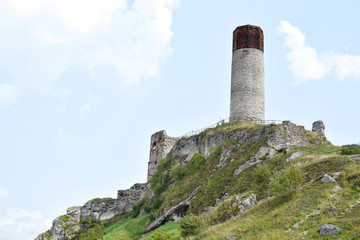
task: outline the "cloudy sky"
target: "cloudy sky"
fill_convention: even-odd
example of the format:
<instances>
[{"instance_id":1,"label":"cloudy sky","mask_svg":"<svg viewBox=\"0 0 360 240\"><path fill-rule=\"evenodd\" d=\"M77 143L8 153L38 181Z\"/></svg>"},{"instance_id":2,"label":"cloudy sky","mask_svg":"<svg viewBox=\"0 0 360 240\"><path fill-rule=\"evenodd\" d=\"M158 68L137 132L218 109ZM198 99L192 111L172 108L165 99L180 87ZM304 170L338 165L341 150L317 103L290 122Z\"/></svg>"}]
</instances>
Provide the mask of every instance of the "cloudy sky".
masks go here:
<instances>
[{"instance_id":1,"label":"cloudy sky","mask_svg":"<svg viewBox=\"0 0 360 240\"><path fill-rule=\"evenodd\" d=\"M186 132L207 126L229 115L232 32L238 25L251 24L261 26L265 36L265 72L266 120L290 120L311 130L312 121L324 120L327 138L337 145L360 142L359 112L360 94L360 60L359 3L355 1L258 1L255 5L248 1L231 0L223 1L151 0L0 0L0 240L31 240L48 228L54 218L65 213L67 207L84 204L87 200L97 197L116 197L116 190L129 188L133 183L146 181L150 134L165 128L170 136L180 136Z\"/></svg>"}]
</instances>

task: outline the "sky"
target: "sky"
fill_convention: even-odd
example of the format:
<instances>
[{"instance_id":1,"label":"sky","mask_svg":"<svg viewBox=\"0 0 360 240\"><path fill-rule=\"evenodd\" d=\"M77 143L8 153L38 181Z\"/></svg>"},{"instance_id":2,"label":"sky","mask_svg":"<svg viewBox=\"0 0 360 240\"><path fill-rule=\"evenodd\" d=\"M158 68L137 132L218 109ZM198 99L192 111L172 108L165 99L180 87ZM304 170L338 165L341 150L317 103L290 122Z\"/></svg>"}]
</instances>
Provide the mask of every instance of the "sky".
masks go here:
<instances>
[{"instance_id":1,"label":"sky","mask_svg":"<svg viewBox=\"0 0 360 240\"><path fill-rule=\"evenodd\" d=\"M160 0L0 0L0 240L23 240L32 239L49 228L53 219L64 213L69 206L79 206L96 197L116 197L117 190L130 188L134 183L146 181L151 134L164 129L171 136L180 136L188 131L203 128L229 116L232 42L232 31L238 26L249 24L260 26L264 30L265 44L265 115L267 120L289 120L310 130L313 121L323 120L327 138L335 145L360 143L359 112L360 94L360 18L358 1L309 0L297 1L261 1L253 2L237 0L218 1Z\"/></svg>"}]
</instances>

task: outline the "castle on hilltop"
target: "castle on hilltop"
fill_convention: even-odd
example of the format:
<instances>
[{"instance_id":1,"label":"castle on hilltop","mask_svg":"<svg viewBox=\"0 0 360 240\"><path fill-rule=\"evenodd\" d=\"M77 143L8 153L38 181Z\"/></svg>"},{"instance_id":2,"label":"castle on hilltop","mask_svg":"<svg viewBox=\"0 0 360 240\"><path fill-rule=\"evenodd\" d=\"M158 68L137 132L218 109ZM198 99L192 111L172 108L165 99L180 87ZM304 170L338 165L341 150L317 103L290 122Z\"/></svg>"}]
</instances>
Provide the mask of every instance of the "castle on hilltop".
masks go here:
<instances>
[{"instance_id":1,"label":"castle on hilltop","mask_svg":"<svg viewBox=\"0 0 360 240\"><path fill-rule=\"evenodd\" d=\"M264 36L261 28L253 25L244 25L236 28L233 32L232 57L231 80L231 90L230 113L229 122L238 121L244 121L265 124L265 107L264 84ZM165 158L172 149L174 145L179 138L171 137L167 135L165 129L153 134L151 137L149 162L148 163L148 169L147 180L148 182L155 173L160 159ZM312 131L319 133L321 135L325 135L324 131L325 127L322 121L315 121L313 125Z\"/></svg>"},{"instance_id":2,"label":"castle on hilltop","mask_svg":"<svg viewBox=\"0 0 360 240\"><path fill-rule=\"evenodd\" d=\"M236 28L233 32L232 62L231 79L231 90L230 113L229 121L265 121L264 90L264 36L261 27L250 25L244 25ZM178 138L169 137L164 130L155 133L151 136L150 153L148 167L147 182L155 174L158 163L160 159L165 157L170 152Z\"/></svg>"}]
</instances>

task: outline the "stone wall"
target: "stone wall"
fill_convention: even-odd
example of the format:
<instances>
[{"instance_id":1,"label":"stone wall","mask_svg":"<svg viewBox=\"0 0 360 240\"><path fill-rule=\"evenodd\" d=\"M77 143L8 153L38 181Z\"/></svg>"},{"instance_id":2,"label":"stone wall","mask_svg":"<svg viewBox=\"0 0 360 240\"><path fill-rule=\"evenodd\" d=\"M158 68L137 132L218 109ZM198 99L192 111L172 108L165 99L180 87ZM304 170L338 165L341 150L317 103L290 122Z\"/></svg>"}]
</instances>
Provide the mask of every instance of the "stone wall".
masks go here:
<instances>
[{"instance_id":1,"label":"stone wall","mask_svg":"<svg viewBox=\"0 0 360 240\"><path fill-rule=\"evenodd\" d=\"M154 174L155 174L157 166L160 160L161 159L166 157L166 156L170 151L173 147L178 138L171 137L167 136L166 132L167 131L163 130L152 135L151 138L150 149L150 153L148 165L148 170L147 181L149 181Z\"/></svg>"}]
</instances>

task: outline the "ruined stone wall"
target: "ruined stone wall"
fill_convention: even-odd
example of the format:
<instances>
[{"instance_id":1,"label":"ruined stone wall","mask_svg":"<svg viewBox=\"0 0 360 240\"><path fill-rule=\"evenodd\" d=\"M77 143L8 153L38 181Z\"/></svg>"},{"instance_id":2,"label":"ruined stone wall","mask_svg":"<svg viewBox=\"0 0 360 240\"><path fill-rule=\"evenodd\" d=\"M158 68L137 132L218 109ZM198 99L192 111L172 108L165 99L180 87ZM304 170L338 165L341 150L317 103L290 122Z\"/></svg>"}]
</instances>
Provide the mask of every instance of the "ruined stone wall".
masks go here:
<instances>
[{"instance_id":1,"label":"ruined stone wall","mask_svg":"<svg viewBox=\"0 0 360 240\"><path fill-rule=\"evenodd\" d=\"M167 136L166 132L167 131L163 130L156 133L151 136L150 149L150 153L148 165L148 170L147 181L149 181L154 174L155 174L157 166L160 160L161 159L166 157L166 156L171 150L178 139L178 138L171 137Z\"/></svg>"},{"instance_id":2,"label":"ruined stone wall","mask_svg":"<svg viewBox=\"0 0 360 240\"><path fill-rule=\"evenodd\" d=\"M264 85L264 75L263 34L260 27L246 25L237 28L233 34L233 52L232 61L231 84L230 120L231 121L236 121L241 120L245 121L250 120L265 120Z\"/></svg>"}]
</instances>

